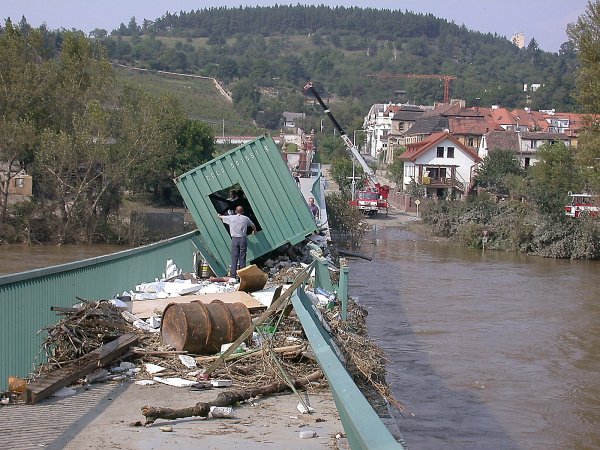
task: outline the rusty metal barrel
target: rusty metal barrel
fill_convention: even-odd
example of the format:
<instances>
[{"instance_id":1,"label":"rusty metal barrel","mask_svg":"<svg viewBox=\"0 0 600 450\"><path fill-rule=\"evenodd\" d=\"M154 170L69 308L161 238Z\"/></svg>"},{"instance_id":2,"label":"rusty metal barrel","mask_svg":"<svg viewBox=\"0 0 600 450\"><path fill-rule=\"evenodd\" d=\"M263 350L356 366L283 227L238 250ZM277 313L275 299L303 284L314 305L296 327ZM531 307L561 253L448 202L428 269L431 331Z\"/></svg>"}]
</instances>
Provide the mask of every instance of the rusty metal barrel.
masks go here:
<instances>
[{"instance_id":1,"label":"rusty metal barrel","mask_svg":"<svg viewBox=\"0 0 600 450\"><path fill-rule=\"evenodd\" d=\"M251 316L247 307L242 303L225 303L219 300L213 300L209 305L197 300L189 303L171 303L164 310L161 323L161 338L164 343L173 347L179 351L186 351L196 354L212 354L220 351L222 344L233 342L251 325Z\"/></svg>"}]
</instances>

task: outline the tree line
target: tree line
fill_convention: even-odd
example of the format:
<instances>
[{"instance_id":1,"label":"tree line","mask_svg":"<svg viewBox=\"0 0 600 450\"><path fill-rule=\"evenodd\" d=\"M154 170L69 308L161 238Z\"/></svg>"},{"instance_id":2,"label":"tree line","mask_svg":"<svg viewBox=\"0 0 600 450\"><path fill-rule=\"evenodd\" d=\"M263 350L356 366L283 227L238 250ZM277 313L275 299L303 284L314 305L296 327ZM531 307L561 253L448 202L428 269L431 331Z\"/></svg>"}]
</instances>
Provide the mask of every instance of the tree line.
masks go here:
<instances>
[{"instance_id":1,"label":"tree line","mask_svg":"<svg viewBox=\"0 0 600 450\"><path fill-rule=\"evenodd\" d=\"M111 31L99 30L93 34L105 44L110 58L141 65L147 69L179 71L213 76L223 81L232 91L237 83L250 84L263 95L253 99L253 109L241 104L245 111L261 121L260 111L298 110L301 106L298 91L306 81L313 80L324 95L359 101L363 111L374 103L399 100L395 91L403 90L407 92L402 100L420 104L431 104L443 98L443 83L436 80L418 80L368 77L372 74L393 73L445 74L458 77L451 87L453 97L465 99L471 104L476 101L483 105L499 104L511 108L527 106L536 109L577 110L577 105L571 94L575 85L574 71L578 64L573 44L565 42L558 53L543 52L534 38L521 50L501 36L476 32L431 15L373 8L277 5L268 7L211 8L171 14L138 25L135 19ZM542 84L536 92L523 92L523 85ZM267 89L275 90L276 96L266 95ZM265 124L276 129L277 124L267 120Z\"/></svg>"},{"instance_id":2,"label":"tree line","mask_svg":"<svg viewBox=\"0 0 600 450\"><path fill-rule=\"evenodd\" d=\"M8 20L0 32L0 161L7 164L0 188L0 241L9 242L29 241L63 243L92 242L124 242L131 238L133 225L118 215L126 193L140 194L157 202L180 203L172 178L212 158L214 143L213 131L203 123L188 119L174 100L166 96L154 97L133 86L118 84L104 47L79 32L62 32L51 41L45 29L33 29L25 24L14 25ZM30 202L9 204L8 186L19 169L25 169L33 178L33 197Z\"/></svg>"}]
</instances>

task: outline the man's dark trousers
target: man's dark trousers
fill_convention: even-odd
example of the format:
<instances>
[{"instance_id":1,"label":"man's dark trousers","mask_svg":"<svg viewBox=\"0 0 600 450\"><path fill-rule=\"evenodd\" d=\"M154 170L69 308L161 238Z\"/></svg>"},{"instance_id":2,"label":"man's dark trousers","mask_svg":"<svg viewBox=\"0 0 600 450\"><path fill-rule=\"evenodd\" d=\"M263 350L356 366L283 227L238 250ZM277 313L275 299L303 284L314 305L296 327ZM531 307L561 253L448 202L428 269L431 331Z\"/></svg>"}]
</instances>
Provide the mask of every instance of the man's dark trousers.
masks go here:
<instances>
[{"instance_id":1,"label":"man's dark trousers","mask_svg":"<svg viewBox=\"0 0 600 450\"><path fill-rule=\"evenodd\" d=\"M240 269L246 267L247 237L232 237L231 246L231 272L230 276L233 278L237 277L237 273L238 265Z\"/></svg>"}]
</instances>

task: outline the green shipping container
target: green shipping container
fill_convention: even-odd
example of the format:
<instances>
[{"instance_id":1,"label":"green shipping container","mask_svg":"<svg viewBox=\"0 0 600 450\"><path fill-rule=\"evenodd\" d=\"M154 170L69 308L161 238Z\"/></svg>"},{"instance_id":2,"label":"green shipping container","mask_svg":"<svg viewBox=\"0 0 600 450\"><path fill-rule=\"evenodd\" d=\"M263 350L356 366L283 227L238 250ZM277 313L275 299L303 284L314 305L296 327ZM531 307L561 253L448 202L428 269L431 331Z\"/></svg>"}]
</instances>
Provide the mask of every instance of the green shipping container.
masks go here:
<instances>
[{"instance_id":1,"label":"green shipping container","mask_svg":"<svg viewBox=\"0 0 600 450\"><path fill-rule=\"evenodd\" d=\"M219 218L217 214L226 214L232 203L227 200L231 189L241 190L245 198L241 200L246 215L252 219L258 228L258 233L248 236L248 263L278 248L287 243L296 244L317 230L316 224L273 139L268 136L262 136L246 144L238 147L176 178L175 182L200 232L195 243L217 276L225 276L229 270L231 239L226 227Z\"/></svg>"}]
</instances>

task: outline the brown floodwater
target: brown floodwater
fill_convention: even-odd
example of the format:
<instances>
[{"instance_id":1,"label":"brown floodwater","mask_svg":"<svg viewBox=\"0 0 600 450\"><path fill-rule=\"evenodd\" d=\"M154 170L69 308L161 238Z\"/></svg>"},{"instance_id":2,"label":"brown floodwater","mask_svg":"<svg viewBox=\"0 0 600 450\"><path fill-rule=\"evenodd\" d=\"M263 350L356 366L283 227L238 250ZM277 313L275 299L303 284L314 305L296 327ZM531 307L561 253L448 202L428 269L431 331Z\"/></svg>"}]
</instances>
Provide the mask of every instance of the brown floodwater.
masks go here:
<instances>
[{"instance_id":1,"label":"brown floodwater","mask_svg":"<svg viewBox=\"0 0 600 450\"><path fill-rule=\"evenodd\" d=\"M398 423L410 450L452 449L600 449L600 262L552 260L500 252L482 252L424 240L406 229L381 229L361 251L373 257L373 261L355 260L351 262L350 293L369 309L368 324L371 335L388 354L388 379L396 396L415 416L397 414ZM18 272L92 257L124 250L122 246L39 246L1 245L0 250L0 274Z\"/></svg>"},{"instance_id":2,"label":"brown floodwater","mask_svg":"<svg viewBox=\"0 0 600 450\"><path fill-rule=\"evenodd\" d=\"M48 245L0 245L0 276L8 274L26 271L81 260L107 254L125 250L129 247L124 246L110 245L64 245L60 246Z\"/></svg>"},{"instance_id":3,"label":"brown floodwater","mask_svg":"<svg viewBox=\"0 0 600 450\"><path fill-rule=\"evenodd\" d=\"M404 229L383 229L361 251L373 256L373 261L356 260L351 263L350 293L369 309L368 323L370 332L389 357L388 380L396 396L415 416L397 414L397 421L409 448L413 450L448 449L600 449L600 262L552 260L501 252L484 252L456 247L445 243L425 241Z\"/></svg>"}]
</instances>

